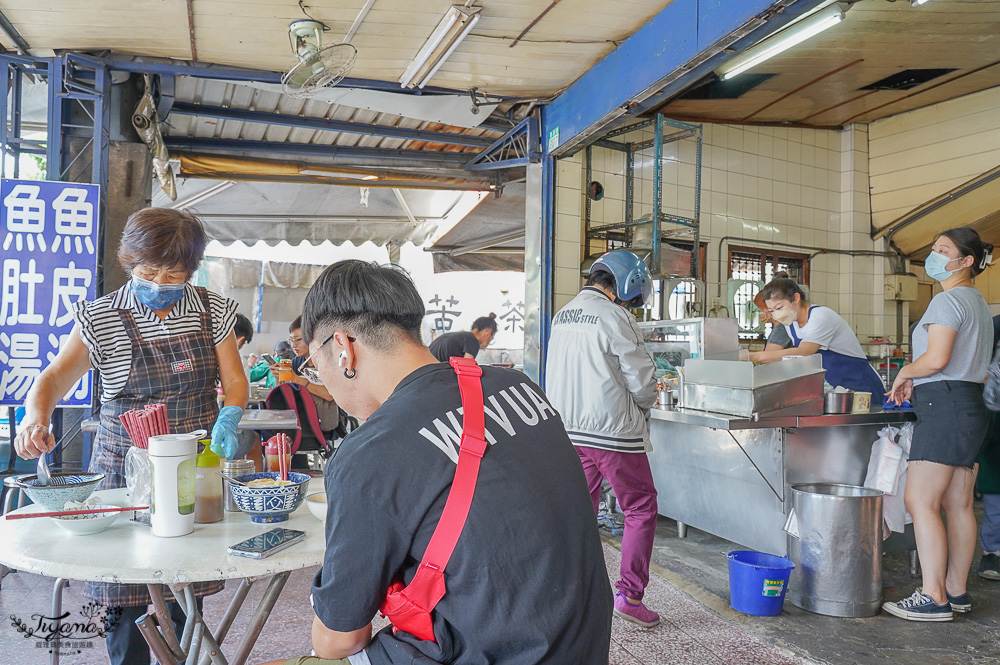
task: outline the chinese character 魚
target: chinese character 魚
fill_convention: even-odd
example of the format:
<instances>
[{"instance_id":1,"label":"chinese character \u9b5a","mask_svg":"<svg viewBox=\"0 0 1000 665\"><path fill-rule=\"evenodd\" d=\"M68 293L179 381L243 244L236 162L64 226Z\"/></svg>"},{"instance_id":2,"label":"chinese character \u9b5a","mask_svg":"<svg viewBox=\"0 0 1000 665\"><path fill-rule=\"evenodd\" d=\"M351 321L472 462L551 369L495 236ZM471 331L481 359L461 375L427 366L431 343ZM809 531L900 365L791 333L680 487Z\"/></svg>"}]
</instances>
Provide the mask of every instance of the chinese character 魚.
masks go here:
<instances>
[{"instance_id":1,"label":"chinese character \u9b5a","mask_svg":"<svg viewBox=\"0 0 1000 665\"><path fill-rule=\"evenodd\" d=\"M9 250L13 240L17 251L23 251L25 241L30 251L34 251L36 239L41 250L45 252L46 246L43 235L45 224L45 203L38 198L41 188L37 185L17 184L4 199L3 204L6 210L6 225L8 233L3 242L4 251Z\"/></svg>"},{"instance_id":2,"label":"chinese character \u9b5a","mask_svg":"<svg viewBox=\"0 0 1000 665\"><path fill-rule=\"evenodd\" d=\"M73 251L71 241L75 241L75 254L82 254L85 248L88 254L95 254L95 249L91 237L94 224L94 205L86 201L87 193L86 189L75 187L66 187L52 203L55 214L55 229L58 234L54 240L51 248L52 252L58 251L62 242L63 251L68 254Z\"/></svg>"}]
</instances>

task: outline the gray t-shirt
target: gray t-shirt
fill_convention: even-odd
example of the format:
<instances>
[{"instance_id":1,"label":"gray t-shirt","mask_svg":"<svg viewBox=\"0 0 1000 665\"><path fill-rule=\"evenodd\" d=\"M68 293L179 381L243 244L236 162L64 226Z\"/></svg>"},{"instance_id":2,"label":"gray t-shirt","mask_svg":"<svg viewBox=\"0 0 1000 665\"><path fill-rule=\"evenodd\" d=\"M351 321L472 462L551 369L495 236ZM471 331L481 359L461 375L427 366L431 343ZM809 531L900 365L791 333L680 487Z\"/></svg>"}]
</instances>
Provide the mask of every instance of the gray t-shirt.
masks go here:
<instances>
[{"instance_id":1,"label":"gray t-shirt","mask_svg":"<svg viewBox=\"0 0 1000 665\"><path fill-rule=\"evenodd\" d=\"M781 347L787 349L793 346L793 343L784 326L779 324L774 324L771 334L768 337L766 341L766 345L776 345Z\"/></svg>"},{"instance_id":2,"label":"gray t-shirt","mask_svg":"<svg viewBox=\"0 0 1000 665\"><path fill-rule=\"evenodd\" d=\"M931 324L939 324L958 331L949 362L943 370L931 376L914 379L914 385L947 380L980 383L984 380L991 360L993 339L992 318L988 305L979 291L971 287L957 287L934 296L913 333L913 356L914 362L928 350L928 329Z\"/></svg>"}]
</instances>

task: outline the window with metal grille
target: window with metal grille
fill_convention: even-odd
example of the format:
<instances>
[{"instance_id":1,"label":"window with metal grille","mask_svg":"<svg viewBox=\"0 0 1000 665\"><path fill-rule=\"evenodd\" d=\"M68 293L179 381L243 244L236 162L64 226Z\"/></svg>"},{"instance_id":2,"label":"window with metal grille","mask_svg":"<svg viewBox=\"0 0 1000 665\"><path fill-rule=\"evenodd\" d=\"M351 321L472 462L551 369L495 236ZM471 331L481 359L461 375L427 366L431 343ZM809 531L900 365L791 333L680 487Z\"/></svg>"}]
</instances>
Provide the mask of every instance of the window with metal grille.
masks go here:
<instances>
[{"instance_id":1,"label":"window with metal grille","mask_svg":"<svg viewBox=\"0 0 1000 665\"><path fill-rule=\"evenodd\" d=\"M808 255L796 253L762 249L738 247L729 247L730 279L767 283L772 280L777 272L784 271L797 284L808 286L809 272ZM740 330L756 329L759 322L757 311L751 304L760 289L756 284L748 283L740 286L733 297L734 315L737 319ZM764 340L770 333L772 328L771 324L766 324L763 336ZM758 338L757 334L741 333L742 338Z\"/></svg>"}]
</instances>

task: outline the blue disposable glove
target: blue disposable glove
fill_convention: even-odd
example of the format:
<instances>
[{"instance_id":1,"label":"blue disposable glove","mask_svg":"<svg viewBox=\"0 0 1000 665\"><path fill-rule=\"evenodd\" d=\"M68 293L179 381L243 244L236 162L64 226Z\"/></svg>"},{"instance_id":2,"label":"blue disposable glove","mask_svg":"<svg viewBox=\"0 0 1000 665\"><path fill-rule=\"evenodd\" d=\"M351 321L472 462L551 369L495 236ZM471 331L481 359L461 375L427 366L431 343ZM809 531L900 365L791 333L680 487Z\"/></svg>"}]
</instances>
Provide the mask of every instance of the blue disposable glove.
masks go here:
<instances>
[{"instance_id":1,"label":"blue disposable glove","mask_svg":"<svg viewBox=\"0 0 1000 665\"><path fill-rule=\"evenodd\" d=\"M212 430L210 449L217 454L228 459L233 459L238 449L237 426L243 416L243 408L233 405L223 407L220 411L216 422Z\"/></svg>"}]
</instances>

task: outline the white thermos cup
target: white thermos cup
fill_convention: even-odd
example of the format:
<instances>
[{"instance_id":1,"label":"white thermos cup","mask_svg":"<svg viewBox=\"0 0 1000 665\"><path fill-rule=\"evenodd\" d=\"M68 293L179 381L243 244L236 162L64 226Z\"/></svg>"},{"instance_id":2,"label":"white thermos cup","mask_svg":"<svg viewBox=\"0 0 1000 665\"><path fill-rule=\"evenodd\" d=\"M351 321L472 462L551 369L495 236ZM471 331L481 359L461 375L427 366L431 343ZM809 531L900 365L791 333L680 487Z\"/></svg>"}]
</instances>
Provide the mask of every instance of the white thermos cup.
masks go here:
<instances>
[{"instance_id":1,"label":"white thermos cup","mask_svg":"<svg viewBox=\"0 0 1000 665\"><path fill-rule=\"evenodd\" d=\"M193 434L167 434L150 437L148 445L151 470L151 505L150 516L153 535L164 537L182 536L193 532L195 521L195 499L197 436Z\"/></svg>"}]
</instances>

